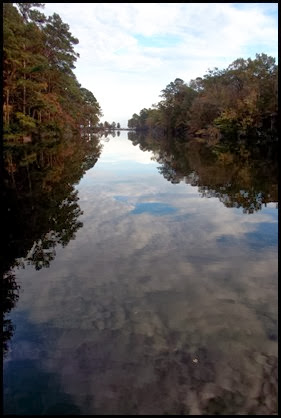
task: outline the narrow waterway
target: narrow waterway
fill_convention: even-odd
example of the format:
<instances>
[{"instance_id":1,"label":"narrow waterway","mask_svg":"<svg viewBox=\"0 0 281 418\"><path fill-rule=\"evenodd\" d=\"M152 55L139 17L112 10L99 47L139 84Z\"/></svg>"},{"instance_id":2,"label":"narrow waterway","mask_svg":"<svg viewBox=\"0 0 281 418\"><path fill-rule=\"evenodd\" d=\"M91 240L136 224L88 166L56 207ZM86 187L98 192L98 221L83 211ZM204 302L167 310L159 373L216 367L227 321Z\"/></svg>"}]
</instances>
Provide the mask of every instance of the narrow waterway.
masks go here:
<instances>
[{"instance_id":1,"label":"narrow waterway","mask_svg":"<svg viewBox=\"0 0 281 418\"><path fill-rule=\"evenodd\" d=\"M275 201L249 213L241 207L231 207L214 194L205 196L192 181L168 181L158 161L156 152L141 150L140 146L127 138L127 132L122 132L119 138L110 136L104 141L100 158L75 187L78 198L80 227L67 245L57 244L49 267L38 269L23 259L24 268L15 269L16 279L20 285L19 300L9 316L15 327L8 354L4 362L4 412L16 414L230 414L271 414L277 412L277 213Z\"/></svg>"}]
</instances>

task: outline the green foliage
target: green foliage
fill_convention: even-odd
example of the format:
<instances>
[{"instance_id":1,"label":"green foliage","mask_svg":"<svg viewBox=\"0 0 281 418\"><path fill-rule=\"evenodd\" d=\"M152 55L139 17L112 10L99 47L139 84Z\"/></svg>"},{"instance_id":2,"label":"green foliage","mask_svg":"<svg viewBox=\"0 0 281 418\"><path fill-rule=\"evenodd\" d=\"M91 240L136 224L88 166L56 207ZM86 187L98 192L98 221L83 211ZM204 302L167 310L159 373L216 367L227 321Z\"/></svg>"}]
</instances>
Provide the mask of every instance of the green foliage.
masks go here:
<instances>
[{"instance_id":1,"label":"green foliage","mask_svg":"<svg viewBox=\"0 0 281 418\"><path fill-rule=\"evenodd\" d=\"M237 113L232 110L227 110L223 112L222 113L222 114L214 120L214 125L218 128L219 128L222 133L228 135L234 133L236 133L238 128L237 123Z\"/></svg>"},{"instance_id":2,"label":"green foliage","mask_svg":"<svg viewBox=\"0 0 281 418\"><path fill-rule=\"evenodd\" d=\"M55 126L62 131L68 126L76 130L82 126L96 126L102 113L98 102L93 94L79 84L72 70L79 55L74 49L79 40L71 34L69 25L63 22L59 15L55 13L49 18L36 9L44 7L42 3L5 3L3 6L3 32L4 36L3 51L3 104L4 128L6 133L11 136L19 132L26 133L32 133L35 128L39 129L49 126Z\"/></svg>"},{"instance_id":3,"label":"green foliage","mask_svg":"<svg viewBox=\"0 0 281 418\"><path fill-rule=\"evenodd\" d=\"M149 130L174 133L187 132L191 135L207 137L211 134L218 139L225 135L238 138L242 135L246 135L254 131L257 133L270 118L270 130L275 129L278 106L277 96L278 84L278 68L273 57L262 54L257 54L255 60L238 58L224 70L214 69L209 69L203 78L199 77L190 81L188 85L181 79L177 78L166 86L161 92L161 101L150 109L142 109L139 114L134 113L132 117L128 122L128 126L137 130Z\"/></svg>"},{"instance_id":4,"label":"green foliage","mask_svg":"<svg viewBox=\"0 0 281 418\"><path fill-rule=\"evenodd\" d=\"M155 128L165 131L185 130L189 119L189 109L193 100L197 96L197 92L193 89L185 84L182 79L176 78L175 81L170 83L166 88L161 91L162 100L157 105L153 105L153 108L145 109L147 108L142 109L139 115L135 114L133 116L128 122L128 127L139 130Z\"/></svg>"},{"instance_id":5,"label":"green foliage","mask_svg":"<svg viewBox=\"0 0 281 418\"><path fill-rule=\"evenodd\" d=\"M36 127L36 121L32 118L31 117L20 112L16 112L16 117L19 122L20 127L24 129L22 130L27 130L29 131Z\"/></svg>"}]
</instances>

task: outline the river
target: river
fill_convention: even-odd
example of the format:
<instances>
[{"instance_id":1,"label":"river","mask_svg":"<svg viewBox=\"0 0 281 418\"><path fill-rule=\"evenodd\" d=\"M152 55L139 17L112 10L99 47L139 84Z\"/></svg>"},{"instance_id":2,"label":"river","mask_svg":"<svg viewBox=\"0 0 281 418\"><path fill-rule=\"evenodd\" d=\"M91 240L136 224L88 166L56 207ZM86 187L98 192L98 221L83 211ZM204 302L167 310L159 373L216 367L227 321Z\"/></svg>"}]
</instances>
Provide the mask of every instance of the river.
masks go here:
<instances>
[{"instance_id":1,"label":"river","mask_svg":"<svg viewBox=\"0 0 281 418\"><path fill-rule=\"evenodd\" d=\"M230 180L224 186L212 167L196 163L199 152L192 154L189 165L197 164L198 170L191 166L187 174L173 154L143 146L141 142L129 140L127 131L101 140L102 148L98 159L73 186L71 207L75 210L75 228L73 218L65 227L63 218L55 220L65 237L67 228L72 231L69 239L57 239L52 226L44 230L44 239L55 242L41 251L50 258L45 262L34 253L42 238L39 232L26 248L27 255L17 253L18 267L12 267L20 288L18 301L8 316L14 327L7 355L4 360L4 414L130 414L134 415L159 414L277 414L277 321L278 213L275 200L253 204L233 204L234 194L227 193ZM64 208L65 197L56 201L53 195L48 200L54 211ZM249 191L237 189L245 201L251 189L248 175ZM226 177L234 165L224 165ZM47 215L50 226L54 216ZM26 222L31 224L34 214Z\"/></svg>"}]
</instances>

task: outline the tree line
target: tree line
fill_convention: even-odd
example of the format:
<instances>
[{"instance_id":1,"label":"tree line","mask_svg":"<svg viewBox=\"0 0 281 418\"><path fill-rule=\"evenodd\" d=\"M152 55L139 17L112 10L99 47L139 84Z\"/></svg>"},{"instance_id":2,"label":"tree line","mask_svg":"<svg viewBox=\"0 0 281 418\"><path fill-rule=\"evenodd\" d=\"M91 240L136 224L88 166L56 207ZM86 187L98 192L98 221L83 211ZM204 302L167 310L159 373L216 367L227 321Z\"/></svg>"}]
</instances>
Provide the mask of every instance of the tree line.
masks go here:
<instances>
[{"instance_id":1,"label":"tree line","mask_svg":"<svg viewBox=\"0 0 281 418\"><path fill-rule=\"evenodd\" d=\"M45 5L41 3L3 3L3 108L4 138L8 140L20 138L24 134L38 133L40 130L61 131L67 126L76 130L83 126L96 126L102 113L100 106L93 93L80 85L73 71L79 54L75 51L75 46L80 42L71 33L68 24L64 23L58 14L47 17L40 11Z\"/></svg>"},{"instance_id":2,"label":"tree line","mask_svg":"<svg viewBox=\"0 0 281 418\"><path fill-rule=\"evenodd\" d=\"M117 123L114 121L111 123L107 121L103 122L99 122L97 126L99 130L113 130L120 129L121 127L119 122Z\"/></svg>"},{"instance_id":3,"label":"tree line","mask_svg":"<svg viewBox=\"0 0 281 418\"><path fill-rule=\"evenodd\" d=\"M186 132L191 135L214 138L214 140L219 140L223 134L238 137L256 132L266 127L272 132L277 130L278 88L278 68L273 57L263 54L256 54L255 59L246 59L240 58L236 60L225 69L221 70L217 68L210 70L202 77L198 77L186 84L182 79L177 78L163 89L160 94L161 100L150 108L144 108L138 114L134 113L132 117L128 122L128 127L138 130L152 130L164 133L172 133L176 134Z\"/></svg>"}]
</instances>

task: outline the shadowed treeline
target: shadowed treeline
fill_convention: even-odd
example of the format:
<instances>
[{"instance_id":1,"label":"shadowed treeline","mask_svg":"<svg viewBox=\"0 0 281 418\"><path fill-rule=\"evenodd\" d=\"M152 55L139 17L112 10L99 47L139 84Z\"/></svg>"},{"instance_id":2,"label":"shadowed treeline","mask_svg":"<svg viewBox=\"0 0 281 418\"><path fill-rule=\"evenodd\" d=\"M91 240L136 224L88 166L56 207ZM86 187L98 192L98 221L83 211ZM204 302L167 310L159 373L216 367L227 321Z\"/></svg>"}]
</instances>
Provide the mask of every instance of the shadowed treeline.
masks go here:
<instances>
[{"instance_id":1,"label":"shadowed treeline","mask_svg":"<svg viewBox=\"0 0 281 418\"><path fill-rule=\"evenodd\" d=\"M38 270L44 267L49 267L51 261L56 257L56 245L66 246L74 237L76 233L83 225L79 219L81 212L78 202L79 198L75 186L87 170L94 166L101 152L101 148L97 137L86 138L71 136L60 139L56 137L39 138L33 143L5 146L4 153L4 191L2 203L4 210L4 220L6 234L3 238L6 245L1 257L1 271L3 279L4 327L4 351L7 351L7 340L11 337L13 330L11 322L5 318L5 314L11 311L17 299L19 286L16 281L13 269L24 267L24 260Z\"/></svg>"},{"instance_id":2,"label":"shadowed treeline","mask_svg":"<svg viewBox=\"0 0 281 418\"><path fill-rule=\"evenodd\" d=\"M187 141L181 138L146 135L129 131L128 136L135 146L139 143L140 149L154 151L155 160L160 163L159 172L169 181L173 183L179 183L183 181L194 186L198 186L200 194L205 197L217 197L227 207L233 207L242 208L244 213L252 213L261 209L263 204L270 202L278 202L277 175L278 171L277 154L277 143L253 145L256 139L249 137L245 140L235 143L226 140L216 145L209 145L197 139Z\"/></svg>"}]
</instances>

